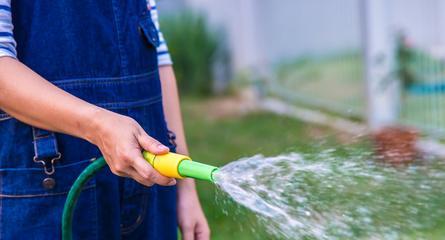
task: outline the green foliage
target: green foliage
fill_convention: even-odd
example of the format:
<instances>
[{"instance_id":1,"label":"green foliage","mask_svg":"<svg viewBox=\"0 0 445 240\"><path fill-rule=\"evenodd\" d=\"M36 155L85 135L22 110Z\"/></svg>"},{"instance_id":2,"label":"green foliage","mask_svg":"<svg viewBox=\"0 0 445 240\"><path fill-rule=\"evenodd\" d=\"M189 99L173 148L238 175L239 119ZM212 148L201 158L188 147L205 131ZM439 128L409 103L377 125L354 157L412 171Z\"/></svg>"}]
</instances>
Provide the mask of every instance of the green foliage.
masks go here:
<instances>
[{"instance_id":1,"label":"green foliage","mask_svg":"<svg viewBox=\"0 0 445 240\"><path fill-rule=\"evenodd\" d=\"M203 96L211 94L213 81L212 68L215 62L215 58L221 44L217 33L210 29L205 18L201 15L190 11L185 11L178 14L167 16L161 19L161 23L164 35L168 42L169 50L173 59L175 71L181 93L197 95Z\"/></svg>"},{"instance_id":2,"label":"green foliage","mask_svg":"<svg viewBox=\"0 0 445 240\"><path fill-rule=\"evenodd\" d=\"M416 55L415 51L408 46L403 35L399 35L397 41L396 53L397 71L398 76L401 81L404 88L408 88L416 81L415 70L413 64L414 59L415 61L415 55Z\"/></svg>"},{"instance_id":3,"label":"green foliage","mask_svg":"<svg viewBox=\"0 0 445 240\"><path fill-rule=\"evenodd\" d=\"M429 53L421 49L414 46L410 46L407 41L404 35L400 34L397 40L396 51L397 75L405 89L410 87L416 84L424 84L430 82L443 82L443 70L445 67L445 63L439 59L433 56Z\"/></svg>"}]
</instances>

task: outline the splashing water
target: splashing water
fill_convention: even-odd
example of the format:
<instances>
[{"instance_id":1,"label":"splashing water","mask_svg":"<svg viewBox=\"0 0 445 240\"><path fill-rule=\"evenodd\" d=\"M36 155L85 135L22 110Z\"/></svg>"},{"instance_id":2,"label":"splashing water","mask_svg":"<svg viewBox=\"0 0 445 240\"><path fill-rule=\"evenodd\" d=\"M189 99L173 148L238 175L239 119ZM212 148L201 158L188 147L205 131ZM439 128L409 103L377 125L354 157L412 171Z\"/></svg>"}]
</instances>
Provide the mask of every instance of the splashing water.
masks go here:
<instances>
[{"instance_id":1,"label":"splashing water","mask_svg":"<svg viewBox=\"0 0 445 240\"><path fill-rule=\"evenodd\" d=\"M292 239L376 239L425 238L428 233L441 226L445 228L445 163L438 161L399 167L389 166L373 161L370 154L352 154L355 156L340 156L334 149L316 154L303 154L293 153L272 157L265 157L261 155L241 159L224 166L215 176L216 184L236 202L255 212L268 232L278 237Z\"/></svg>"}]
</instances>

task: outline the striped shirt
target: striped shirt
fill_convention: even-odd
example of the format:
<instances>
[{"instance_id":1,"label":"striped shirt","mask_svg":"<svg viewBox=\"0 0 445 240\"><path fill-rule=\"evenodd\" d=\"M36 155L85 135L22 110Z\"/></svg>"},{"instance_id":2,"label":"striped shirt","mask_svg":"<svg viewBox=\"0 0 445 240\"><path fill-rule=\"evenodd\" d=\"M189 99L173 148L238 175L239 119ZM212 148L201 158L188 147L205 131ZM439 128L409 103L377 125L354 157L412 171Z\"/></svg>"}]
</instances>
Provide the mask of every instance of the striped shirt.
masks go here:
<instances>
[{"instance_id":1,"label":"striped shirt","mask_svg":"<svg viewBox=\"0 0 445 240\"><path fill-rule=\"evenodd\" d=\"M16 42L13 36L13 27L11 13L11 0L0 0L0 57L8 56L11 57L16 58L17 54L16 49ZM150 11L151 17L158 31L160 43L159 47L157 47L158 58L158 62L159 66L166 65L171 65L172 61L169 53L168 48L162 33L159 28L158 13L156 4L155 0L147 0L147 7Z\"/></svg>"}]
</instances>

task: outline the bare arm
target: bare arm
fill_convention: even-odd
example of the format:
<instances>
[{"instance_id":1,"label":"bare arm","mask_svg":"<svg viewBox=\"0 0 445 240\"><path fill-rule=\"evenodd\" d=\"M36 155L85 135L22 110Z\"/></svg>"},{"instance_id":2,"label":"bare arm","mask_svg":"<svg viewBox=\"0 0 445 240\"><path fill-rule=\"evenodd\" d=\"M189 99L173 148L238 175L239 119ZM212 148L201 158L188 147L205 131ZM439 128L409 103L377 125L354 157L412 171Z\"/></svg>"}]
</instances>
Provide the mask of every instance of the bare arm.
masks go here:
<instances>
[{"instance_id":1,"label":"bare arm","mask_svg":"<svg viewBox=\"0 0 445 240\"><path fill-rule=\"evenodd\" d=\"M92 141L88 134L92 124L91 117L97 114L101 109L82 100L72 96L48 82L30 69L18 61L8 57L0 58L0 107L11 115L20 120L34 126L72 135Z\"/></svg>"},{"instance_id":2,"label":"bare arm","mask_svg":"<svg viewBox=\"0 0 445 240\"><path fill-rule=\"evenodd\" d=\"M193 179L186 179L178 181L178 220L184 240L194 240L192 239L202 240L209 239L210 233L207 222L200 205L194 181ZM177 152L188 155L188 151L184 131L180 108L176 79L171 65L160 66L160 74L164 106L164 110L169 128L172 131L176 134Z\"/></svg>"},{"instance_id":3,"label":"bare arm","mask_svg":"<svg viewBox=\"0 0 445 240\"><path fill-rule=\"evenodd\" d=\"M141 148L156 154L166 153L168 149L152 138L132 119L106 110L86 102L58 88L15 59L3 56L0 60L0 108L19 120L34 126L71 135L82 138L98 146L111 169L117 175L130 177L147 186L157 183L163 185L169 185L176 184L174 180L160 175L141 157Z\"/></svg>"}]
</instances>

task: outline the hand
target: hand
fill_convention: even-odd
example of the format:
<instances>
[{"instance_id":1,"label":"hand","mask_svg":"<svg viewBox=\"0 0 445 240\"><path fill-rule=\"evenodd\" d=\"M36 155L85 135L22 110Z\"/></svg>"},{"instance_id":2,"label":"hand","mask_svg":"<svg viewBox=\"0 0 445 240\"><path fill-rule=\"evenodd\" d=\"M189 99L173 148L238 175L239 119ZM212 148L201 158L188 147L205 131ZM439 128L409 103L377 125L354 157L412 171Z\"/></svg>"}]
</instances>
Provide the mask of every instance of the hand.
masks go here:
<instances>
[{"instance_id":1,"label":"hand","mask_svg":"<svg viewBox=\"0 0 445 240\"><path fill-rule=\"evenodd\" d=\"M96 119L90 132L94 133L88 139L94 144L98 146L112 172L118 176L129 177L146 186L152 186L154 183L165 186L170 186L176 184L175 179L163 176L154 169L143 157L141 151L145 150L154 154L164 154L168 152L168 148L149 136L135 120L129 117L101 109L97 113L94 119Z\"/></svg>"},{"instance_id":2,"label":"hand","mask_svg":"<svg viewBox=\"0 0 445 240\"><path fill-rule=\"evenodd\" d=\"M210 230L206 219L201 207L193 182L189 183L183 181L194 181L190 179L186 179L181 181L181 186L178 190L178 199L177 204L178 218L178 222L182 235L182 240L206 240L210 239ZM183 185L187 184L187 186Z\"/></svg>"}]
</instances>

